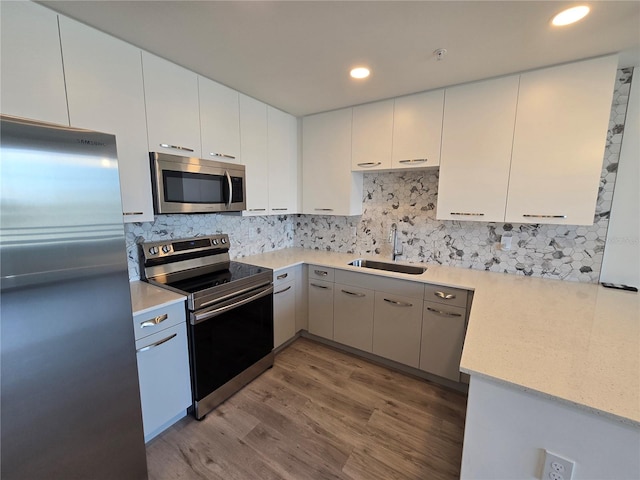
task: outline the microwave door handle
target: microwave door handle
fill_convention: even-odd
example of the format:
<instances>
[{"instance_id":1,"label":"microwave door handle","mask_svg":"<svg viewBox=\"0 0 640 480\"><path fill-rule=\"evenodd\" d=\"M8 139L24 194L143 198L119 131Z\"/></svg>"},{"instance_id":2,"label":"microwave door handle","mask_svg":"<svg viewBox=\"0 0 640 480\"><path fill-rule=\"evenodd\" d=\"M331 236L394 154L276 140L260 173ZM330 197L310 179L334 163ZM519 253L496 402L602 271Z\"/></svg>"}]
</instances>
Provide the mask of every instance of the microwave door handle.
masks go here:
<instances>
[{"instance_id":1,"label":"microwave door handle","mask_svg":"<svg viewBox=\"0 0 640 480\"><path fill-rule=\"evenodd\" d=\"M226 206L228 207L226 208L230 208L232 201L233 195L231 178L228 172L228 171L225 170L225 175L227 178L229 193L228 201Z\"/></svg>"}]
</instances>

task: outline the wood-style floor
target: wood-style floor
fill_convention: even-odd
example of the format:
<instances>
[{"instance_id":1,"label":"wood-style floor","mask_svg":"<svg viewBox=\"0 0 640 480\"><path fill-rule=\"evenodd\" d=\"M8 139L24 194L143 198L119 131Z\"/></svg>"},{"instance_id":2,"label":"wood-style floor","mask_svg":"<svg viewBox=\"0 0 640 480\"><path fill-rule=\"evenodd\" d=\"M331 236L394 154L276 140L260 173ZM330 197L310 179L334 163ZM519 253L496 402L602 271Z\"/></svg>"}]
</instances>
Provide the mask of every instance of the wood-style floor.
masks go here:
<instances>
[{"instance_id":1,"label":"wood-style floor","mask_svg":"<svg viewBox=\"0 0 640 480\"><path fill-rule=\"evenodd\" d=\"M466 400L466 395L385 368L306 339L299 339L276 356L275 365L199 422L190 417L185 418L146 445L150 480L191 479L258 480L277 479L345 479L349 480L432 479L459 479Z\"/></svg>"}]
</instances>

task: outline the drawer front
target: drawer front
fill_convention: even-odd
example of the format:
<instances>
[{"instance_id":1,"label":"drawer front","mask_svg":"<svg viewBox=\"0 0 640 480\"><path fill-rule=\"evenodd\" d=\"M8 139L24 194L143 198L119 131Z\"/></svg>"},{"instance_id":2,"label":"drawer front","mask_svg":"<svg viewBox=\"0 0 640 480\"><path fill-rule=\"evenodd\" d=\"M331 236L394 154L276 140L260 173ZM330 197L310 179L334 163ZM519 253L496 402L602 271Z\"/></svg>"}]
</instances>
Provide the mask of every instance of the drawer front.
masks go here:
<instances>
[{"instance_id":1,"label":"drawer front","mask_svg":"<svg viewBox=\"0 0 640 480\"><path fill-rule=\"evenodd\" d=\"M321 280L326 281L333 282L335 276L334 269L321 266L313 265L309 265L308 272L309 280Z\"/></svg>"},{"instance_id":2,"label":"drawer front","mask_svg":"<svg viewBox=\"0 0 640 480\"><path fill-rule=\"evenodd\" d=\"M298 266L290 267L275 271L273 275L274 289L281 285L287 282L294 281L296 277L297 272L300 267Z\"/></svg>"},{"instance_id":3,"label":"drawer front","mask_svg":"<svg viewBox=\"0 0 640 480\"><path fill-rule=\"evenodd\" d=\"M427 284L424 291L424 301L435 302L458 307L466 308L467 302L468 291L463 289Z\"/></svg>"},{"instance_id":4,"label":"drawer front","mask_svg":"<svg viewBox=\"0 0 640 480\"><path fill-rule=\"evenodd\" d=\"M396 295L421 299L424 291L423 283L388 277L371 273L363 273L339 269L335 271L335 282L348 285L352 285L377 291L385 292Z\"/></svg>"},{"instance_id":5,"label":"drawer front","mask_svg":"<svg viewBox=\"0 0 640 480\"><path fill-rule=\"evenodd\" d=\"M165 329L186 321L185 303L182 301L170 305L164 306L154 310L138 314L133 316L133 322L136 341Z\"/></svg>"},{"instance_id":6,"label":"drawer front","mask_svg":"<svg viewBox=\"0 0 640 480\"><path fill-rule=\"evenodd\" d=\"M185 322L136 341L137 360L144 431L146 442L163 425L173 418L186 410L191 404L191 390L186 327Z\"/></svg>"}]
</instances>

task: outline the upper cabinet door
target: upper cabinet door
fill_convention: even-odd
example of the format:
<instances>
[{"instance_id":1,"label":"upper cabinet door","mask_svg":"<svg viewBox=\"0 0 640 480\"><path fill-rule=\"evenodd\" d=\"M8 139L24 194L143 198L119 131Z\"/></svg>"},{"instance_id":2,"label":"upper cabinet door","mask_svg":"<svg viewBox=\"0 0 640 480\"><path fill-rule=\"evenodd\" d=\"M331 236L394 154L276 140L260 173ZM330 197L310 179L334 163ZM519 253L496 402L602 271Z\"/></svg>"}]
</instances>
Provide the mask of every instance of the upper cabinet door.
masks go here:
<instances>
[{"instance_id":1,"label":"upper cabinet door","mask_svg":"<svg viewBox=\"0 0 640 480\"><path fill-rule=\"evenodd\" d=\"M506 216L507 222L589 225L593 222L608 126L617 65L617 56L609 56L522 74L516 120Z\"/></svg>"},{"instance_id":2,"label":"upper cabinet door","mask_svg":"<svg viewBox=\"0 0 640 480\"><path fill-rule=\"evenodd\" d=\"M340 110L303 117L303 166L302 170L303 178L303 212L307 214L322 215L362 215L363 178L361 173L351 173L351 145L352 107Z\"/></svg>"},{"instance_id":3,"label":"upper cabinet door","mask_svg":"<svg viewBox=\"0 0 640 480\"><path fill-rule=\"evenodd\" d=\"M70 122L72 126L116 134L118 161L124 217L125 222L154 221L150 180L141 56L140 50L117 39L65 17L60 17L60 28L68 99Z\"/></svg>"},{"instance_id":4,"label":"upper cabinet door","mask_svg":"<svg viewBox=\"0 0 640 480\"><path fill-rule=\"evenodd\" d=\"M0 66L2 91L1 96L1 113L65 125L69 124L67 108L57 14L48 9L34 3L26 2L2 2L0 21L1 43Z\"/></svg>"},{"instance_id":5,"label":"upper cabinet door","mask_svg":"<svg viewBox=\"0 0 640 480\"><path fill-rule=\"evenodd\" d=\"M297 213L297 163L298 153L297 130L297 119L293 116L269 106L267 110L268 120L268 165L269 175L268 179L269 189L269 206L271 214L290 214Z\"/></svg>"},{"instance_id":6,"label":"upper cabinet door","mask_svg":"<svg viewBox=\"0 0 640 480\"><path fill-rule=\"evenodd\" d=\"M156 56L143 51L142 53L149 151L154 151L186 156L201 157L200 123L199 117L198 79L196 74Z\"/></svg>"},{"instance_id":7,"label":"upper cabinet door","mask_svg":"<svg viewBox=\"0 0 640 480\"><path fill-rule=\"evenodd\" d=\"M353 107L352 142L351 168L354 171L391 169L392 138L393 126L393 99L369 104Z\"/></svg>"},{"instance_id":8,"label":"upper cabinet door","mask_svg":"<svg viewBox=\"0 0 640 480\"><path fill-rule=\"evenodd\" d=\"M440 149L443 115L444 89L396 98L394 102L392 165L392 169L439 166L440 162Z\"/></svg>"},{"instance_id":9,"label":"upper cabinet door","mask_svg":"<svg viewBox=\"0 0 640 480\"><path fill-rule=\"evenodd\" d=\"M267 215L269 211L268 161L267 150L267 105L246 95L240 94L240 120L241 142L241 154L246 170L246 206L248 214L261 215Z\"/></svg>"},{"instance_id":10,"label":"upper cabinet door","mask_svg":"<svg viewBox=\"0 0 640 480\"><path fill-rule=\"evenodd\" d=\"M448 220L503 221L505 211L518 92L519 76L515 75L446 89L437 208L437 218Z\"/></svg>"},{"instance_id":11,"label":"upper cabinet door","mask_svg":"<svg viewBox=\"0 0 640 480\"><path fill-rule=\"evenodd\" d=\"M198 80L200 109L200 120L203 158L211 159L238 164L242 163L240 154L239 96L238 92L218 83L200 76Z\"/></svg>"}]
</instances>

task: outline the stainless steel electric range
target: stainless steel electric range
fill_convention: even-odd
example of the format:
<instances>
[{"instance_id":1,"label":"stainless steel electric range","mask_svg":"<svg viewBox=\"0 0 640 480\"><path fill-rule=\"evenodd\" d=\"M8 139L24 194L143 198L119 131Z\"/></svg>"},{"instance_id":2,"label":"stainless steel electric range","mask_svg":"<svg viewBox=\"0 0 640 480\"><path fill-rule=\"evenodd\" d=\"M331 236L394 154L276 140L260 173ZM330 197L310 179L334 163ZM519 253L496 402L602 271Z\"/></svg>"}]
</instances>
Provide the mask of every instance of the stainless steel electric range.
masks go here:
<instances>
[{"instance_id":1,"label":"stainless steel electric range","mask_svg":"<svg viewBox=\"0 0 640 480\"><path fill-rule=\"evenodd\" d=\"M197 419L202 419L206 414L273 364L273 270L229 260L229 235L222 234L184 239L142 243L143 263L145 278L149 283L187 295L188 335L193 403L192 412Z\"/></svg>"}]
</instances>

